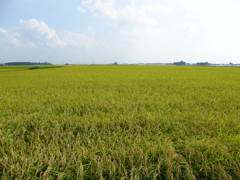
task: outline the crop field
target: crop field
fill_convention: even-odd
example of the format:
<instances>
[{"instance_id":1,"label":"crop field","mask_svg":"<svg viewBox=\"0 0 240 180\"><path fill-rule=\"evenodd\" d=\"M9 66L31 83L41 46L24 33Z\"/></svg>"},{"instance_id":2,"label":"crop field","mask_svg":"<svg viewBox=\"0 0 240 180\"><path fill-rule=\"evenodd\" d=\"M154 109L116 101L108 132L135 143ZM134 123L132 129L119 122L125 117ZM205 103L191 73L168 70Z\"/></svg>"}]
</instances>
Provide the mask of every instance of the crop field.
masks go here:
<instances>
[{"instance_id":1,"label":"crop field","mask_svg":"<svg viewBox=\"0 0 240 180\"><path fill-rule=\"evenodd\" d=\"M64 66L57 68L0 67L0 179L141 179L240 179L240 68L228 67L195 67L155 66Z\"/></svg>"}]
</instances>

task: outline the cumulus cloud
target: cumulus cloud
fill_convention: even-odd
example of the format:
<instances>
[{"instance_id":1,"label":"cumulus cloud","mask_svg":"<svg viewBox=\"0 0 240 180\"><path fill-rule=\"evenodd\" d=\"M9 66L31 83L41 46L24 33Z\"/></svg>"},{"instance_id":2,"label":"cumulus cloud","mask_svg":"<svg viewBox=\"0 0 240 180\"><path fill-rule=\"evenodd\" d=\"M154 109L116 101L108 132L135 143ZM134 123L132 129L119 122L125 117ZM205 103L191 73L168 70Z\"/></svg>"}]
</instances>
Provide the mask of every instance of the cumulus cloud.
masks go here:
<instances>
[{"instance_id":1,"label":"cumulus cloud","mask_svg":"<svg viewBox=\"0 0 240 180\"><path fill-rule=\"evenodd\" d=\"M38 36L41 41L45 40L46 41L46 45L50 47L62 47L66 45L64 41L63 42L57 33L56 30L55 30L51 28L45 23L36 19L30 19L28 20L20 20L20 24L24 26L25 28L33 31L37 33Z\"/></svg>"},{"instance_id":2,"label":"cumulus cloud","mask_svg":"<svg viewBox=\"0 0 240 180\"><path fill-rule=\"evenodd\" d=\"M2 41L0 41L3 45L3 43L19 47L22 45L20 38L20 35L18 33L9 31L9 30L2 28L0 28L0 40Z\"/></svg>"},{"instance_id":3,"label":"cumulus cloud","mask_svg":"<svg viewBox=\"0 0 240 180\"><path fill-rule=\"evenodd\" d=\"M25 48L32 52L39 52L38 56L44 54L49 54L56 59L63 57L71 57L77 61L80 56L87 62L91 62L105 63L111 61L134 62L167 62L179 59L194 62L201 61L222 62L226 59L240 58L239 50L240 34L239 12L240 0L203 0L199 1L185 0L132 0L128 1L106 0L77 0L78 5L77 9L79 13L69 14L68 18L63 18L60 25L67 30L61 31L53 27L49 24L38 19L25 19L20 21L20 24L12 29L0 29L0 45L6 44L8 47L9 54L13 54L10 47L24 47L35 46L35 50ZM68 32L67 25L77 29ZM63 15L60 7L56 13ZM75 3L68 7L76 8ZM18 48L18 52L23 52L22 48ZM63 22L68 20L72 18L69 22ZM70 11L75 10L66 8Z\"/></svg>"},{"instance_id":4,"label":"cumulus cloud","mask_svg":"<svg viewBox=\"0 0 240 180\"><path fill-rule=\"evenodd\" d=\"M93 55L92 50L96 55L99 50L99 42L94 38L82 33L69 31L58 31L50 26L46 23L40 20L32 18L33 19L21 20L19 22L19 26L17 26L17 32L6 29L0 27L0 48L2 51L2 57L7 59L16 57L25 59L32 58L33 60L38 59L44 59L49 61L54 58L55 62L60 62L64 63L64 60L72 59L70 63L79 62L76 60L80 60L85 63L89 58L94 59Z\"/></svg>"},{"instance_id":5,"label":"cumulus cloud","mask_svg":"<svg viewBox=\"0 0 240 180\"><path fill-rule=\"evenodd\" d=\"M35 38L35 43L39 43L45 45L49 47L57 48L61 48L70 46L77 47L89 47L95 43L93 38L91 38L84 34L69 31L59 32L54 29L49 27L45 22L35 19L31 19L27 20L20 20L20 24L24 26L26 30L29 30L33 32L36 39Z\"/></svg>"},{"instance_id":6,"label":"cumulus cloud","mask_svg":"<svg viewBox=\"0 0 240 180\"><path fill-rule=\"evenodd\" d=\"M159 3L156 7L155 4L142 4L138 5L134 4L128 4L123 7L119 8L116 7L116 1L114 0L82 0L81 5L78 9L80 12L84 12L88 11L96 15L104 16L105 17L114 21L118 21L132 23L142 24L147 25L151 25L155 26L159 24L157 19L154 15L157 11L161 13L170 13L171 9Z\"/></svg>"},{"instance_id":7,"label":"cumulus cloud","mask_svg":"<svg viewBox=\"0 0 240 180\"><path fill-rule=\"evenodd\" d=\"M173 59L182 58L187 60L202 59L215 60L224 57L238 57L239 53L238 47L240 40L240 23L238 23L240 2L237 0L204 0L200 1L184 0L176 0L170 1L164 0L160 1L152 0L132 0L124 3L116 0L81 0L81 7L82 13L88 12L95 17L104 19L114 25L116 36L120 36L128 45L128 49L130 49L134 59L154 59L158 58L165 59Z\"/></svg>"}]
</instances>

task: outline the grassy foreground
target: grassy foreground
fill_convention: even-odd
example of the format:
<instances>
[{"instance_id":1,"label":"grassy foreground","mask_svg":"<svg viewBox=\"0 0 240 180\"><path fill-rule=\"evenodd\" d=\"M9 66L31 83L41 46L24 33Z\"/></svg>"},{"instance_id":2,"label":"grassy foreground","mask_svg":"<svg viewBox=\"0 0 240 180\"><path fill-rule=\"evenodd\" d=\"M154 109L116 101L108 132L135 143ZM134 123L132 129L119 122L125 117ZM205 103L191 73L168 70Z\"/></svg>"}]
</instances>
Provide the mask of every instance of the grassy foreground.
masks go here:
<instances>
[{"instance_id":1,"label":"grassy foreground","mask_svg":"<svg viewBox=\"0 0 240 180\"><path fill-rule=\"evenodd\" d=\"M7 71L0 67L0 179L240 179L240 68L210 67L175 67L133 66L70 66L61 68L14 71Z\"/></svg>"}]
</instances>

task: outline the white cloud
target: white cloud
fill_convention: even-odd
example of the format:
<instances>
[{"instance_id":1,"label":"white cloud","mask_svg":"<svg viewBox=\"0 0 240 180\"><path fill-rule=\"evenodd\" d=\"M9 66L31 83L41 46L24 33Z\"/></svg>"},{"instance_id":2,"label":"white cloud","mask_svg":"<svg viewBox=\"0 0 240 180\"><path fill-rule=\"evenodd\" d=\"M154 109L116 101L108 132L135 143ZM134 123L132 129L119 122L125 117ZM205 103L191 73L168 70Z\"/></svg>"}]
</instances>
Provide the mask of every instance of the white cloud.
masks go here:
<instances>
[{"instance_id":1,"label":"white cloud","mask_svg":"<svg viewBox=\"0 0 240 180\"><path fill-rule=\"evenodd\" d=\"M156 58L167 59L177 59L179 58L193 61L205 60L214 61L216 60L223 61L224 57L235 58L240 57L239 51L240 39L240 33L239 13L240 1L236 0L204 0L200 1L184 0L172 0L174 1L163 0L159 1L155 0L132 0L124 3L116 0L81 0L81 9L91 13L98 18L103 18L116 26L112 26L115 30L115 36L121 37L121 41L126 41L126 49L122 49L123 52L130 49L132 59L144 59L160 60Z\"/></svg>"},{"instance_id":2,"label":"white cloud","mask_svg":"<svg viewBox=\"0 0 240 180\"><path fill-rule=\"evenodd\" d=\"M39 37L39 38L41 41L44 40L46 41L46 45L50 47L62 47L66 45L65 42L63 42L55 30L51 28L45 23L36 19L31 19L27 20L20 20L20 24L24 26L25 28L33 31L36 32Z\"/></svg>"},{"instance_id":3,"label":"white cloud","mask_svg":"<svg viewBox=\"0 0 240 180\"><path fill-rule=\"evenodd\" d=\"M70 63L79 63L78 59L79 60L86 63L86 61L90 58L91 60L98 59L93 56L100 52L99 43L94 37L89 37L88 35L77 32L67 31L58 31L53 28L49 27L45 22L35 19L30 19L26 20L20 20L19 22L20 26L17 26L18 32L13 32L7 29L0 28L0 48L2 53L1 57L4 58L14 59L15 56L22 59L31 58L33 60L37 59L48 60L54 59L56 62L61 63L60 62L64 63L64 60L71 60ZM95 53L91 52L94 51Z\"/></svg>"},{"instance_id":4,"label":"white cloud","mask_svg":"<svg viewBox=\"0 0 240 180\"><path fill-rule=\"evenodd\" d=\"M45 22L35 19L30 19L28 20L20 20L20 24L24 26L26 29L31 31L35 33L34 36L35 37L34 41L37 45L39 43L49 47L56 48L61 48L70 46L75 47L85 47L85 48L89 47L94 46L95 42L94 38L91 38L84 34L69 31L59 32L54 29L49 27Z\"/></svg>"},{"instance_id":5,"label":"white cloud","mask_svg":"<svg viewBox=\"0 0 240 180\"><path fill-rule=\"evenodd\" d=\"M11 32L5 29L1 28L0 29L0 40L1 40L0 42L11 45L19 47L22 45L20 38L20 35L19 34L15 32Z\"/></svg>"},{"instance_id":6,"label":"white cloud","mask_svg":"<svg viewBox=\"0 0 240 180\"><path fill-rule=\"evenodd\" d=\"M128 4L123 7L119 8L116 8L116 1L114 0L82 0L81 7L78 8L81 12L86 11L92 12L93 14L103 16L114 21L120 22L133 23L148 25L152 25L155 26L159 24L157 18L153 15L157 12L158 13L170 13L171 9L168 7L164 5L158 3L150 4L142 4L138 5L134 4Z\"/></svg>"},{"instance_id":7,"label":"white cloud","mask_svg":"<svg viewBox=\"0 0 240 180\"><path fill-rule=\"evenodd\" d=\"M194 62L198 61L223 62L227 59L239 59L240 55L239 49L240 43L240 25L239 21L240 15L239 10L240 4L240 0L203 0L199 1L187 0L86 0L76 0L80 3L78 8L79 16L74 15L70 13L68 18L64 18L60 25L66 29L66 24L78 29L82 33L69 31L60 31L52 27L45 22L35 19L26 19L20 21L21 26L14 27L11 31L8 29L0 29L0 45L5 44L9 45L5 49L9 48L9 54L13 54L10 47L35 45L35 49L27 49L26 52L30 53L29 51L36 52L38 56L42 54L47 54L51 57L59 56L55 59L66 56L76 60L80 57L87 62L108 62L122 59L123 62L133 62L142 61L147 62L172 61L178 59ZM58 8L55 12L61 15L62 11ZM72 18L67 24L63 23ZM22 52L22 48L18 48L19 52ZM70 8L76 8L75 4Z\"/></svg>"}]
</instances>

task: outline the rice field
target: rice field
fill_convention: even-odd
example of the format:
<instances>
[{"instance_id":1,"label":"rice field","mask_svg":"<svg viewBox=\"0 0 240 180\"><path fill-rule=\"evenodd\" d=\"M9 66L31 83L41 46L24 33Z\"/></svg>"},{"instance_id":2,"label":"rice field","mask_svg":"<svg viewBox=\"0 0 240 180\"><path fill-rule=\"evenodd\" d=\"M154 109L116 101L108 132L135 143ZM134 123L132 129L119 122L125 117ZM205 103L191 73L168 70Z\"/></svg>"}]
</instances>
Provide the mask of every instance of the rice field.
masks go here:
<instances>
[{"instance_id":1,"label":"rice field","mask_svg":"<svg viewBox=\"0 0 240 180\"><path fill-rule=\"evenodd\" d=\"M240 179L240 68L228 67L201 67L151 66L63 66L65 67L54 68L0 67L0 179L137 179Z\"/></svg>"}]
</instances>

